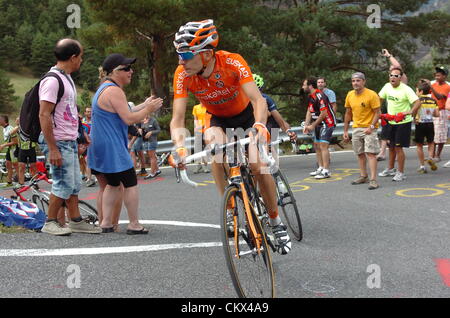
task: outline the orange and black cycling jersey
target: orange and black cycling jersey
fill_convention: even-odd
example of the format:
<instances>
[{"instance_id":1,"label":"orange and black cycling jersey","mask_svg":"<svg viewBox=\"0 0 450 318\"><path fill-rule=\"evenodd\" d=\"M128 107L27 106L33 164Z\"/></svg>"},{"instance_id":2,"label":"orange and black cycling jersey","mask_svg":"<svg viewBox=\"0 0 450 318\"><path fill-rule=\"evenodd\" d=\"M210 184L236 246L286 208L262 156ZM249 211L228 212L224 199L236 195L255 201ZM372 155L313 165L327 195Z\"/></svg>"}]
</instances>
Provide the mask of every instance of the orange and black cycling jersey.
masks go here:
<instances>
[{"instance_id":1,"label":"orange and black cycling jersey","mask_svg":"<svg viewBox=\"0 0 450 318\"><path fill-rule=\"evenodd\" d=\"M253 81L253 76L249 67L244 59L238 54L231 53L224 51L217 51L215 54L215 64L213 72L207 80L199 75L187 76L183 66L179 65L175 72L174 79L174 99L188 97L188 92L194 94L199 101L204 105L209 113L219 117L232 117L242 112L248 105L250 101L242 88L243 84Z\"/></svg>"},{"instance_id":2,"label":"orange and black cycling jersey","mask_svg":"<svg viewBox=\"0 0 450 318\"><path fill-rule=\"evenodd\" d=\"M308 96L308 109L312 115L312 119L315 120L319 118L321 111L326 111L327 115L323 121L327 127L336 127L336 119L334 111L332 106L327 96L320 90L316 89L313 93Z\"/></svg>"}]
</instances>

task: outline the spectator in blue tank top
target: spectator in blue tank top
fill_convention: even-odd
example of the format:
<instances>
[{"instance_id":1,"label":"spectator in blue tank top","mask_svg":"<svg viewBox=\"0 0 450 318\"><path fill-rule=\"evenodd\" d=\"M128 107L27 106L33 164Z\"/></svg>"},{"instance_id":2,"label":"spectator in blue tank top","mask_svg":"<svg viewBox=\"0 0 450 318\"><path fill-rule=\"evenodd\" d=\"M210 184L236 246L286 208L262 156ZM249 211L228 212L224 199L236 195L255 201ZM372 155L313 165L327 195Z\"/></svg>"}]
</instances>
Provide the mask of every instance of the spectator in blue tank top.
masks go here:
<instances>
[{"instance_id":1,"label":"spectator in blue tank top","mask_svg":"<svg viewBox=\"0 0 450 318\"><path fill-rule=\"evenodd\" d=\"M136 173L128 149L128 126L137 123L162 106L162 99L151 97L141 104L130 110L123 87L131 83L133 72L131 67L137 59L127 58L120 54L112 54L107 57L103 63L103 70L107 76L105 81L99 88L92 101L92 116L91 145L88 150L88 162L93 174L104 176L107 182L102 198L102 219L101 226L104 233L114 232L112 221L112 209L116 203L116 199L121 193L121 184L124 188L124 200L130 222L127 231L128 235L147 234L148 230L139 224L138 214L139 198Z\"/></svg>"}]
</instances>

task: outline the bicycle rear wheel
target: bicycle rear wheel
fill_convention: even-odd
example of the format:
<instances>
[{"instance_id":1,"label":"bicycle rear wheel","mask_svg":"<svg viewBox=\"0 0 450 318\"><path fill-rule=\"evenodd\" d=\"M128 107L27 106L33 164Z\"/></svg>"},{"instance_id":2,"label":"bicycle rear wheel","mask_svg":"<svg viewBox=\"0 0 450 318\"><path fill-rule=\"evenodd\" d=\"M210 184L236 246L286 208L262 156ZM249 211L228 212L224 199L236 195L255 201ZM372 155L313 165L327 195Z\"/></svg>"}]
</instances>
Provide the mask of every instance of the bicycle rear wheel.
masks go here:
<instances>
[{"instance_id":1,"label":"bicycle rear wheel","mask_svg":"<svg viewBox=\"0 0 450 318\"><path fill-rule=\"evenodd\" d=\"M98 221L98 214L96 209L92 206L86 202L82 200L79 200L79 203L78 203L80 215L83 219L87 219L89 222L94 224L94 223Z\"/></svg>"},{"instance_id":2,"label":"bicycle rear wheel","mask_svg":"<svg viewBox=\"0 0 450 318\"><path fill-rule=\"evenodd\" d=\"M258 218L252 209L253 219L253 224L260 238L254 238L250 230L250 225L246 216L242 193L238 187L234 186L230 186L226 190L222 200L221 209L221 219L222 239L226 262L235 289L239 297L258 298L266 298L275 297L275 292L274 275L271 256L264 232ZM227 208L235 215L230 218L227 214ZM256 240L260 241L260 247L258 252L256 245ZM237 238L235 237L234 232L237 232ZM231 225L231 230L227 227Z\"/></svg>"},{"instance_id":3,"label":"bicycle rear wheel","mask_svg":"<svg viewBox=\"0 0 450 318\"><path fill-rule=\"evenodd\" d=\"M283 222L283 223L287 225L290 231L298 241L301 241L303 237L303 233L301 221L296 200L286 178L282 172L279 169L274 175L277 191L278 200L278 204L281 208L282 212L280 216Z\"/></svg>"}]
</instances>

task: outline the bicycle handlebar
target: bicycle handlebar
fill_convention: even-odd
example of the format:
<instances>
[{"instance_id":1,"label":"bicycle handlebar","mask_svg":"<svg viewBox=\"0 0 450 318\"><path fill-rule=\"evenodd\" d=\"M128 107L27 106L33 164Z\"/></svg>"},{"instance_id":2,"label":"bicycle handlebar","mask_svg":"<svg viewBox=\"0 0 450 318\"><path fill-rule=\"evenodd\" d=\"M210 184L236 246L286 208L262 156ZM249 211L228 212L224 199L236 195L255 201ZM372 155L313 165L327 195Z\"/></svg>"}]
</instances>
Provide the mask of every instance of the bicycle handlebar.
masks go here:
<instances>
[{"instance_id":1,"label":"bicycle handlebar","mask_svg":"<svg viewBox=\"0 0 450 318\"><path fill-rule=\"evenodd\" d=\"M237 141L221 145L212 145L211 149L206 150L196 153L185 158L186 164L191 163L195 161L214 154L218 153L218 151L240 144L242 146L249 144L252 138L248 136L247 138L241 139ZM266 147L258 147L261 158L263 163L268 164L271 173L273 173L275 166L277 169L275 159L267 153ZM182 182L194 188L198 187L198 183L193 181L188 177L186 169L182 169L184 170L180 170L180 175ZM291 139L288 137L283 137L271 143L272 146L286 141Z\"/></svg>"}]
</instances>

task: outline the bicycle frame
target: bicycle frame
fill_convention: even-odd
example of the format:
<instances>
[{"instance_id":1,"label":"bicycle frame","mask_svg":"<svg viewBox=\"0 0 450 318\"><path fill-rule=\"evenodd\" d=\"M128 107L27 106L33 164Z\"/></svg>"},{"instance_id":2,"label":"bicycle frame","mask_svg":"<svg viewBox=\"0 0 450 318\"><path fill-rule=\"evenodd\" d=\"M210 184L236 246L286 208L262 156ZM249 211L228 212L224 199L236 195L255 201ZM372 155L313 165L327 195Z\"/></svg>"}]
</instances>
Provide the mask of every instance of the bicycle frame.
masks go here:
<instances>
[{"instance_id":1,"label":"bicycle frame","mask_svg":"<svg viewBox=\"0 0 450 318\"><path fill-rule=\"evenodd\" d=\"M40 172L34 176L33 177L28 185L22 187L17 189L15 187L13 190L18 198L23 201L29 201L21 194L32 188L33 194L43 195L47 196L47 200L48 198L48 193L49 192L40 190L38 183L41 181L45 181L49 184L53 184L52 183L48 178L46 174Z\"/></svg>"},{"instance_id":2,"label":"bicycle frame","mask_svg":"<svg viewBox=\"0 0 450 318\"><path fill-rule=\"evenodd\" d=\"M196 160L209 155L213 155L237 145L238 149L236 161L240 162L245 164L236 163L230 164L230 173L228 177L229 183L239 188L242 194L244 203L244 207L247 221L250 227L250 231L252 236L255 240L256 249L259 255L261 252L260 246L261 248L262 237L257 230L254 223L255 222L252 211L251 201L241 171L243 169L248 169L247 157L243 155L245 152L244 147L252 141L251 137L250 137L222 145L213 145L210 150L205 150L201 152L187 157L186 159L186 163L194 162ZM262 161L269 165L271 172L276 166L275 160L268 155L264 146L259 148ZM185 169L180 171L182 182L195 187L199 185L188 178L188 177ZM235 240L237 241L238 232L237 229L237 217L235 214L234 219L234 230ZM235 244L236 248L236 257L240 258L239 252L238 248L239 244ZM286 140L287 139L282 139L271 144L273 145ZM249 172L247 176L251 176Z\"/></svg>"}]
</instances>

